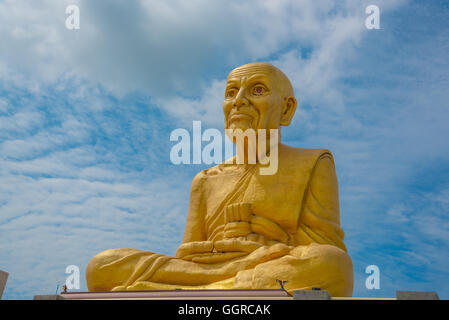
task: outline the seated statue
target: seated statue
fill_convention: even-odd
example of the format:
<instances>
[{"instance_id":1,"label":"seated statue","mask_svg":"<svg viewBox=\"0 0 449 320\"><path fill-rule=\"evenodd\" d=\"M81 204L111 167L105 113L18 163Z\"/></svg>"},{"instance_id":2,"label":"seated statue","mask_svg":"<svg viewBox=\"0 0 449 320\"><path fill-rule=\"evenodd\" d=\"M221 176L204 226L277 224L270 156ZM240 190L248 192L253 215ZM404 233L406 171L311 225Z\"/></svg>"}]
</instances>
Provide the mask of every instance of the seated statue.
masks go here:
<instances>
[{"instance_id":1,"label":"seated statue","mask_svg":"<svg viewBox=\"0 0 449 320\"><path fill-rule=\"evenodd\" d=\"M352 296L353 286L353 266L344 243L344 233L340 226L338 186L333 157L330 151L323 149L301 149L283 145L279 134L277 141L268 141L276 144L278 167L274 174L261 174L258 168L263 166L258 156L256 163L235 163L234 158L197 174L192 182L186 228L182 242L174 257L135 249L110 249L96 255L87 266L86 276L88 289L92 291L157 290L184 289L275 289L280 287L276 280L286 281L285 288L288 292L318 288L326 290L333 296ZM250 63L234 69L228 76L223 106L226 130L243 130L278 129L289 124L295 112L297 104L290 81L279 69L267 63ZM242 158L247 159L247 149L243 148L246 155Z\"/></svg>"}]
</instances>

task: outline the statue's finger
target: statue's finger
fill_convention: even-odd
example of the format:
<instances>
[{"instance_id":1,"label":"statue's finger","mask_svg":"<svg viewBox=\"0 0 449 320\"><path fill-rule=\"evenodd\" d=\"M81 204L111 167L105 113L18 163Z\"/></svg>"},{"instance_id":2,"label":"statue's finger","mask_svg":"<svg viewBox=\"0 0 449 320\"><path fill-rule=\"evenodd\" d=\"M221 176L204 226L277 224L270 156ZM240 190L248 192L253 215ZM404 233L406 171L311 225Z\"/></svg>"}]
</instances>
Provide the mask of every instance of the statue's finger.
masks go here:
<instances>
[{"instance_id":1,"label":"statue's finger","mask_svg":"<svg viewBox=\"0 0 449 320\"><path fill-rule=\"evenodd\" d=\"M236 204L232 204L231 207L232 205L231 209L232 213L232 220L229 221L238 221L238 217L237 208Z\"/></svg>"},{"instance_id":2,"label":"statue's finger","mask_svg":"<svg viewBox=\"0 0 449 320\"><path fill-rule=\"evenodd\" d=\"M241 221L240 207L240 203L238 203L237 205L236 203L235 210L235 220L237 221Z\"/></svg>"},{"instance_id":3,"label":"statue's finger","mask_svg":"<svg viewBox=\"0 0 449 320\"><path fill-rule=\"evenodd\" d=\"M252 213L251 207L251 203L243 203L240 209L241 220L244 221L249 221L251 217Z\"/></svg>"},{"instance_id":4,"label":"statue's finger","mask_svg":"<svg viewBox=\"0 0 449 320\"><path fill-rule=\"evenodd\" d=\"M230 222L229 210L229 206L227 207L225 207L224 210L224 214L225 224L229 222Z\"/></svg>"}]
</instances>

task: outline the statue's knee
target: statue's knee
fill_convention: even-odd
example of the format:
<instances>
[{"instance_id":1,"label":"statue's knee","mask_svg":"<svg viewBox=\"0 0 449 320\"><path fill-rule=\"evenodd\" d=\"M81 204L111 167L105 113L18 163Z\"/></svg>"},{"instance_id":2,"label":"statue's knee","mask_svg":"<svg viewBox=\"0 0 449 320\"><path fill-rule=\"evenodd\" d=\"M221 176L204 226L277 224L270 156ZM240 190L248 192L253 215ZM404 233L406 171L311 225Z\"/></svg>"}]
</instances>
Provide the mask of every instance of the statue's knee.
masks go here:
<instances>
[{"instance_id":1,"label":"statue's knee","mask_svg":"<svg viewBox=\"0 0 449 320\"><path fill-rule=\"evenodd\" d=\"M139 250L129 249L108 249L94 256L90 261L86 269L86 278L87 286L89 291L108 291L117 285L117 278L121 275L125 274L124 270L115 270L118 268L111 267L105 268L105 267L131 253Z\"/></svg>"},{"instance_id":2,"label":"statue's knee","mask_svg":"<svg viewBox=\"0 0 449 320\"><path fill-rule=\"evenodd\" d=\"M353 286L353 265L350 256L343 250L335 246L329 245L321 245L321 255L319 259L323 271L327 271L328 276L326 280L328 285L328 289L333 296L352 296Z\"/></svg>"},{"instance_id":3,"label":"statue's knee","mask_svg":"<svg viewBox=\"0 0 449 320\"><path fill-rule=\"evenodd\" d=\"M317 278L317 283L321 283L326 291L327 289L332 296L351 296L353 289L353 266L352 261L348 254L343 250L335 246L320 244L311 244L307 246L301 246L294 249L290 254L295 257L299 258L304 261L309 261L308 264Z\"/></svg>"},{"instance_id":4,"label":"statue's knee","mask_svg":"<svg viewBox=\"0 0 449 320\"><path fill-rule=\"evenodd\" d=\"M297 247L290 252L292 256L303 259L315 259L317 264L324 265L328 265L329 267L338 266L344 268L348 268L352 269L352 262L348 254L343 250L333 245L321 244L313 243L307 246L301 246Z\"/></svg>"},{"instance_id":5,"label":"statue's knee","mask_svg":"<svg viewBox=\"0 0 449 320\"><path fill-rule=\"evenodd\" d=\"M110 249L102 252L94 256L89 262L86 269L86 278L87 286L89 291L102 291L106 290L101 280L104 278L100 269L110 260L114 257L114 249Z\"/></svg>"}]
</instances>

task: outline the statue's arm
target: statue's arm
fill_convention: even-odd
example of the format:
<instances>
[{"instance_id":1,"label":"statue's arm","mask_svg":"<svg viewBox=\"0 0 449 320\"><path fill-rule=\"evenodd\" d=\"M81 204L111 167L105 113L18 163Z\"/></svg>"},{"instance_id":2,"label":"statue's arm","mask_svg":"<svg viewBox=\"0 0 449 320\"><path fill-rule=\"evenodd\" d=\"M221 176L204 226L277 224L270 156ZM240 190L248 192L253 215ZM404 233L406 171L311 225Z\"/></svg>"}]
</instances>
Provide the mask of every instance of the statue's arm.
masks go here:
<instances>
[{"instance_id":1,"label":"statue's arm","mask_svg":"<svg viewBox=\"0 0 449 320\"><path fill-rule=\"evenodd\" d=\"M206 235L204 223L205 211L205 207L203 202L202 187L202 183L205 175L202 171L196 175L192 181L187 219L183 240L182 242L185 243L197 241L202 241L206 240Z\"/></svg>"},{"instance_id":2,"label":"statue's arm","mask_svg":"<svg viewBox=\"0 0 449 320\"><path fill-rule=\"evenodd\" d=\"M202 190L202 186L205 176L204 172L201 172L194 177L191 187L189 206L186 225L182 243L176 252L175 256L179 258L187 258L189 256L200 253L211 252L213 249L213 243L210 241L206 241L206 234L204 222L204 219L206 212Z\"/></svg>"},{"instance_id":3,"label":"statue's arm","mask_svg":"<svg viewBox=\"0 0 449 320\"><path fill-rule=\"evenodd\" d=\"M333 158L330 153L324 153L318 160L314 169L306 197L306 206L322 218L334 223L339 224L340 222L340 215L339 198L338 181Z\"/></svg>"},{"instance_id":4,"label":"statue's arm","mask_svg":"<svg viewBox=\"0 0 449 320\"><path fill-rule=\"evenodd\" d=\"M335 245L345 250L346 249L343 241L344 237L344 233L340 226L340 214L338 184L337 177L333 158L331 152L324 152L317 161L312 173L302 210L300 214L297 233L295 236L297 244L319 243Z\"/></svg>"}]
</instances>

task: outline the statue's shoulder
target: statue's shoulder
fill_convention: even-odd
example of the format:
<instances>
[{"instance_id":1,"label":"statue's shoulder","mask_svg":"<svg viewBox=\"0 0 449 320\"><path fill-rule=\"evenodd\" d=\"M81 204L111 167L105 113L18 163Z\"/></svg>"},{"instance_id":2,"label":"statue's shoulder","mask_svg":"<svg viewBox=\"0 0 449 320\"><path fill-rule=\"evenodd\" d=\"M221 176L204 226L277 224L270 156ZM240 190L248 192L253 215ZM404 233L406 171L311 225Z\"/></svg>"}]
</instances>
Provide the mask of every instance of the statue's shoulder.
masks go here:
<instances>
[{"instance_id":1,"label":"statue's shoulder","mask_svg":"<svg viewBox=\"0 0 449 320\"><path fill-rule=\"evenodd\" d=\"M280 145L279 152L280 160L287 164L291 163L296 164L302 163L303 164L308 164L314 166L320 159L325 158L329 158L333 163L333 156L330 150L326 149L317 149L297 148L285 145Z\"/></svg>"},{"instance_id":2,"label":"statue's shoulder","mask_svg":"<svg viewBox=\"0 0 449 320\"><path fill-rule=\"evenodd\" d=\"M219 175L225 174L232 173L234 172L235 164L234 165L235 160L235 156L233 157L228 159L222 163L216 165L210 168L203 170L197 174L198 179L203 179L203 180L209 177L213 177Z\"/></svg>"},{"instance_id":3,"label":"statue's shoulder","mask_svg":"<svg viewBox=\"0 0 449 320\"><path fill-rule=\"evenodd\" d=\"M206 179L211 176L215 176L219 174L223 171L224 164L219 164L212 167L201 171L194 177L194 181L197 181L197 183L200 183Z\"/></svg>"}]
</instances>

